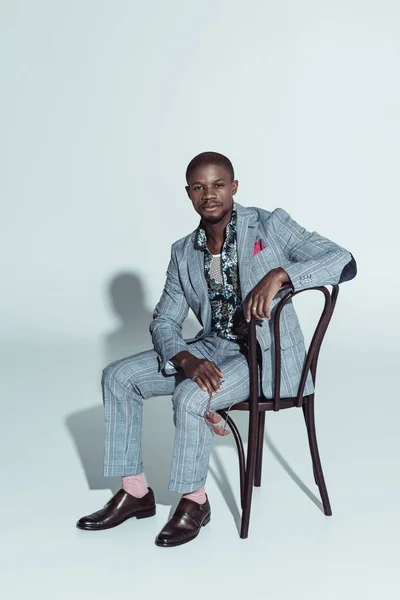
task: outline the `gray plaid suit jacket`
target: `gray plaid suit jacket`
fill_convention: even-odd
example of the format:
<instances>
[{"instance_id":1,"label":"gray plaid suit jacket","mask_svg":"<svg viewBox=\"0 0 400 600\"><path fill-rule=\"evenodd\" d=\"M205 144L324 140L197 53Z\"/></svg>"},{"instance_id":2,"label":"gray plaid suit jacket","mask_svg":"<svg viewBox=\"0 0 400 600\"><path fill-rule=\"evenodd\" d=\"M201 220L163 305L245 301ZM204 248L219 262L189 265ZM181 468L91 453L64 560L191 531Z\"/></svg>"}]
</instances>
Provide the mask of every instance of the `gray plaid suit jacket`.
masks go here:
<instances>
[{"instance_id":1,"label":"gray plaid suit jacket","mask_svg":"<svg viewBox=\"0 0 400 600\"><path fill-rule=\"evenodd\" d=\"M353 257L347 250L315 232L310 232L293 220L285 210L278 208L271 212L257 207L245 207L236 203L237 213L237 242L239 274L243 299L271 269L281 267L287 272L294 290L339 283L354 277L356 273L356 265ZM204 270L204 259L203 250L194 248L195 231L172 245L166 281L162 295L154 311L150 330L154 347L159 357L159 369L163 370L174 355L183 350L190 351L190 344L211 334L211 310ZM290 300L285 306L280 317L282 367L281 374L281 397L291 397L296 395L305 356L304 336L293 305ZM262 357L262 391L267 398L273 396L273 367L274 347L273 330L274 308L286 292L278 292L271 304L271 320L264 319L257 328L257 337ZM183 339L182 326L190 307L203 328L194 339ZM309 373L304 393L309 394L315 390ZM264 249L253 257L255 242L261 238Z\"/></svg>"}]
</instances>

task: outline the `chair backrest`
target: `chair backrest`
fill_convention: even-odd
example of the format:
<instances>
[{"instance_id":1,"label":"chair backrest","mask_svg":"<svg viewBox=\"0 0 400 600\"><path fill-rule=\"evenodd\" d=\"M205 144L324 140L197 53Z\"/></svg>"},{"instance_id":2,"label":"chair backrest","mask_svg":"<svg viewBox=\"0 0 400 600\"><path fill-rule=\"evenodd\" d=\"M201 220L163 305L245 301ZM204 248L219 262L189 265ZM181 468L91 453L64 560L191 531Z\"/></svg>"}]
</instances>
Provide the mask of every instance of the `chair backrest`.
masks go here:
<instances>
[{"instance_id":1,"label":"chair backrest","mask_svg":"<svg viewBox=\"0 0 400 600\"><path fill-rule=\"evenodd\" d=\"M310 370L314 386L316 379L316 372L319 354L322 342L335 308L339 292L339 284L333 285L330 293L326 286L321 286L309 288L303 290L293 291L289 284L282 286L281 291L288 289L288 293L284 295L276 307L274 317L275 364L273 406L274 411L278 411L280 407L281 369L280 324L280 315L285 304L291 299L298 294L317 290L323 293L325 300L323 309L308 349L303 367L296 399L296 406L301 406L303 402L303 394L307 376ZM258 397L258 372L256 342L256 318L252 316L249 326L249 357L250 379L250 398Z\"/></svg>"}]
</instances>

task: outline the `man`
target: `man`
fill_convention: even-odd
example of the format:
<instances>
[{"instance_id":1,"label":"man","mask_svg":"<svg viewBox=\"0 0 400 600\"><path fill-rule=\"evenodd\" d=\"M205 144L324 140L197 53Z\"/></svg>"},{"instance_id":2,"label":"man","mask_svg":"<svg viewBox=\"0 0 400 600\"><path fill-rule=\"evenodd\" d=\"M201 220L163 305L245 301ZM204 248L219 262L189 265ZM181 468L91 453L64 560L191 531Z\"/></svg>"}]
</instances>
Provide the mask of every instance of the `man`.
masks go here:
<instances>
[{"instance_id":1,"label":"man","mask_svg":"<svg viewBox=\"0 0 400 600\"><path fill-rule=\"evenodd\" d=\"M144 401L154 396L173 395L175 434L169 489L182 494L175 513L156 538L156 545L164 547L175 546L191 541L210 520L210 504L204 489L215 428L212 417L215 411L247 399L249 394L249 374L246 353L247 324L253 315L258 319L257 338L261 353L261 387L265 397L272 397L273 387L272 358L274 354L273 326L274 308L285 292L279 289L288 282L294 290L337 283L351 279L356 276L356 262L348 251L315 232L308 232L279 207L272 212L258 208L246 208L233 201L238 185L231 162L223 155L208 151L193 158L186 169L187 193L201 219L198 229L173 244L164 290L155 310L150 327L154 348L115 362L104 369L102 382L105 416L105 476L122 476L122 487L102 509L78 520L79 529L96 530L114 527L131 517L142 518L153 516L156 510L154 495L145 478L141 453L142 410ZM292 303L288 303L281 313L281 352L282 356L281 397L296 396L305 354L304 338ZM182 326L190 307L203 327L195 339L183 340ZM313 393L313 383L309 374L303 394Z\"/></svg>"}]
</instances>

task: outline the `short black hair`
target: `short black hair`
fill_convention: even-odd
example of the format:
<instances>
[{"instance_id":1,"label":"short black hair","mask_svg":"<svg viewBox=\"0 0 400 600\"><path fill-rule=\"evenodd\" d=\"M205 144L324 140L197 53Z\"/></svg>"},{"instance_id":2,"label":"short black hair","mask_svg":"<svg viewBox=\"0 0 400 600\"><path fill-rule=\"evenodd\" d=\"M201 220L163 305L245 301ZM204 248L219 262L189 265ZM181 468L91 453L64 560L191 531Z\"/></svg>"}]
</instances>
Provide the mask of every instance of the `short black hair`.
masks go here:
<instances>
[{"instance_id":1,"label":"short black hair","mask_svg":"<svg viewBox=\"0 0 400 600\"><path fill-rule=\"evenodd\" d=\"M187 167L186 172L186 180L189 184L189 178L192 171L201 166L213 164L226 168L230 174L232 182L235 178L234 169L232 164L230 160L225 156L219 153L210 151L208 152L204 152L199 154L192 159Z\"/></svg>"}]
</instances>

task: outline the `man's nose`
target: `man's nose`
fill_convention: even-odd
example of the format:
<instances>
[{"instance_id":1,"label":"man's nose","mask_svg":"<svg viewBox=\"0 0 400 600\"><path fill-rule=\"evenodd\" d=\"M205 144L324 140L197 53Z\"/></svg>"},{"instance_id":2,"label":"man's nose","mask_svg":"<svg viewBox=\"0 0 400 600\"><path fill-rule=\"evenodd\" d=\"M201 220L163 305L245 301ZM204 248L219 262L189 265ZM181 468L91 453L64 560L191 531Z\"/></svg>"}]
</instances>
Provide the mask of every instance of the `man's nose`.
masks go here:
<instances>
[{"instance_id":1,"label":"man's nose","mask_svg":"<svg viewBox=\"0 0 400 600\"><path fill-rule=\"evenodd\" d=\"M215 198L215 196L213 188L203 187L203 191L202 198L203 200L207 200Z\"/></svg>"}]
</instances>

